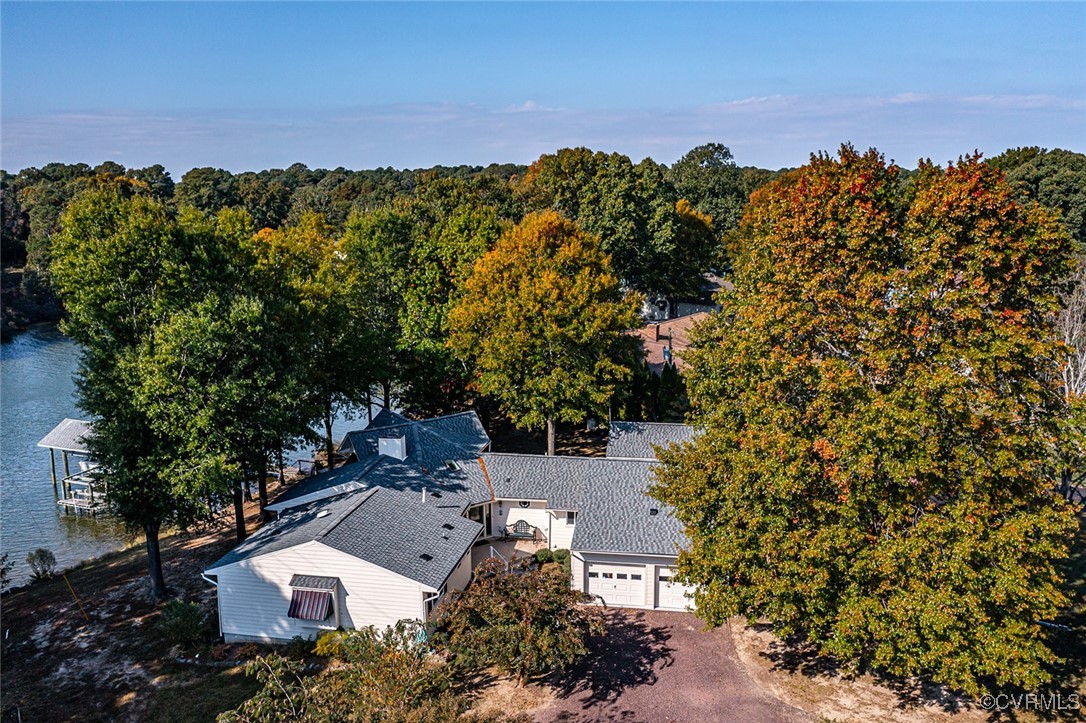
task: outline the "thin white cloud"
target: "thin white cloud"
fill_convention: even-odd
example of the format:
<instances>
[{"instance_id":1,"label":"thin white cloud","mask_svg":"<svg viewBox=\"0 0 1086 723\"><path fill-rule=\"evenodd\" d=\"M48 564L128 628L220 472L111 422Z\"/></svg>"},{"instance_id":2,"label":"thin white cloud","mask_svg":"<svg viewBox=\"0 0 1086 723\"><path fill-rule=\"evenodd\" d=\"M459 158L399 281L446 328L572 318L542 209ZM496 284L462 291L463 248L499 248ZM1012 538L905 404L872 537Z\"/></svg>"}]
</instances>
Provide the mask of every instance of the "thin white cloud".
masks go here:
<instances>
[{"instance_id":1,"label":"thin white cloud","mask_svg":"<svg viewBox=\"0 0 1086 723\"><path fill-rule=\"evenodd\" d=\"M874 146L908 166L922 156L944 161L979 148L990 155L1020 144L1086 150L1082 100L1041 96L941 96L902 92L893 96L765 96L710 103L691 108L649 109L591 109L545 108L530 100L512 108L492 109L470 104L422 103L365 107L333 111L183 112L152 114L130 111L69 113L29 118L4 118L0 130L0 165L9 170L56 161L97 163L108 158L129 166L164 164L178 177L191 167L212 165L236 171L282 167L298 160L312 167L370 168L380 166L411 167L499 162L529 162L541 154L574 144L670 163L696 145L716 141L730 146L739 164L775 167L802 165L813 151L834 151L842 141L861 147Z\"/></svg>"}]
</instances>

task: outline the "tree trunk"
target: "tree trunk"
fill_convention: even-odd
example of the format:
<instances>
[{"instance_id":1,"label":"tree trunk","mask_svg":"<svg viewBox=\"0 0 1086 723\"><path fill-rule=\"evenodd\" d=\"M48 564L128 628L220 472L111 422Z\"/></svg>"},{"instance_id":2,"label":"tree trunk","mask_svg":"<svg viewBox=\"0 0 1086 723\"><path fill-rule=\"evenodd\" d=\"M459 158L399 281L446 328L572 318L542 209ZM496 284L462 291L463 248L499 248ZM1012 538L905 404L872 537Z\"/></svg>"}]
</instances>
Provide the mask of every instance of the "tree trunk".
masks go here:
<instances>
[{"instance_id":1,"label":"tree trunk","mask_svg":"<svg viewBox=\"0 0 1086 723\"><path fill-rule=\"evenodd\" d=\"M277 461L279 470L278 473L278 481L280 486L285 485L285 478L284 461L282 444L279 445L277 452Z\"/></svg>"},{"instance_id":2,"label":"tree trunk","mask_svg":"<svg viewBox=\"0 0 1086 723\"><path fill-rule=\"evenodd\" d=\"M159 540L160 523L146 523L144 527L148 564L148 569L151 587L151 594L157 600L163 599L168 595L164 580Z\"/></svg>"},{"instance_id":3,"label":"tree trunk","mask_svg":"<svg viewBox=\"0 0 1086 723\"><path fill-rule=\"evenodd\" d=\"M324 421L325 427L326 461L328 468L331 469L333 465L334 444L332 437L332 410L331 403L329 402L325 405Z\"/></svg>"},{"instance_id":4,"label":"tree trunk","mask_svg":"<svg viewBox=\"0 0 1086 723\"><path fill-rule=\"evenodd\" d=\"M547 456L555 456L556 446L556 426L554 418L547 418Z\"/></svg>"},{"instance_id":5,"label":"tree trunk","mask_svg":"<svg viewBox=\"0 0 1086 723\"><path fill-rule=\"evenodd\" d=\"M258 492L259 506L262 520L267 520L267 514L264 510L268 504L267 473L267 456L264 455L261 462L258 467L259 478L258 481Z\"/></svg>"},{"instance_id":6,"label":"tree trunk","mask_svg":"<svg viewBox=\"0 0 1086 723\"><path fill-rule=\"evenodd\" d=\"M372 423L373 419L372 408L372 394L371 390L367 387L366 395L367 415L368 423Z\"/></svg>"},{"instance_id":7,"label":"tree trunk","mask_svg":"<svg viewBox=\"0 0 1086 723\"><path fill-rule=\"evenodd\" d=\"M382 380L383 400L383 405L385 409L389 409L390 405L391 383L388 379Z\"/></svg>"},{"instance_id":8,"label":"tree trunk","mask_svg":"<svg viewBox=\"0 0 1086 723\"><path fill-rule=\"evenodd\" d=\"M246 533L243 492L244 481L240 478L234 483L233 496L235 519L236 537L238 542L244 541L246 537Z\"/></svg>"}]
</instances>

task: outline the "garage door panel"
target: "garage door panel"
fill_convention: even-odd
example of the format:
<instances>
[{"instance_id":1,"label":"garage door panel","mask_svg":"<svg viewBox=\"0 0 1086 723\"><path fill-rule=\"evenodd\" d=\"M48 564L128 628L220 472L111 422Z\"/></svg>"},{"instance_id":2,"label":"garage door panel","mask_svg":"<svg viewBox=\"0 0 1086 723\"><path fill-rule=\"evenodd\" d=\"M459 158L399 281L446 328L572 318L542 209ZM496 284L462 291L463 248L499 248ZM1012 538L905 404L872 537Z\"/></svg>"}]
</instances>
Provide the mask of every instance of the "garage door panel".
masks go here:
<instances>
[{"instance_id":1,"label":"garage door panel","mask_svg":"<svg viewBox=\"0 0 1086 723\"><path fill-rule=\"evenodd\" d=\"M645 568L632 566L608 565L593 563L587 563L587 591L591 594L600 596L608 605L623 606L645 606Z\"/></svg>"},{"instance_id":2,"label":"garage door panel","mask_svg":"<svg viewBox=\"0 0 1086 723\"><path fill-rule=\"evenodd\" d=\"M686 610L692 606L693 587L682 584L674 580L675 568L659 568L657 572L656 589L656 599L658 608L674 610Z\"/></svg>"}]
</instances>

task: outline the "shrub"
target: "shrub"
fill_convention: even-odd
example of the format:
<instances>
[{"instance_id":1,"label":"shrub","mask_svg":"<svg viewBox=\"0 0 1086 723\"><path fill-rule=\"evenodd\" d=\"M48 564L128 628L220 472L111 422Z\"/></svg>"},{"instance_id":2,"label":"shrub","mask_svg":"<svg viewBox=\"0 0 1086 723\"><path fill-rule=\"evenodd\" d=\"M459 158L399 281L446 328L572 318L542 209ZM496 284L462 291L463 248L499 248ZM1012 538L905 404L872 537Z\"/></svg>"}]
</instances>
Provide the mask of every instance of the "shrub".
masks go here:
<instances>
[{"instance_id":1,"label":"shrub","mask_svg":"<svg viewBox=\"0 0 1086 723\"><path fill-rule=\"evenodd\" d=\"M14 562L10 561L8 553L4 553L3 555L0 555L0 592L6 590L11 581L11 571L14 566Z\"/></svg>"},{"instance_id":2,"label":"shrub","mask_svg":"<svg viewBox=\"0 0 1086 723\"><path fill-rule=\"evenodd\" d=\"M283 653L284 657L295 660L303 660L314 652L314 645L313 641L296 634L283 648Z\"/></svg>"},{"instance_id":3,"label":"shrub","mask_svg":"<svg viewBox=\"0 0 1086 723\"><path fill-rule=\"evenodd\" d=\"M569 549L557 549L553 551L554 561L560 564L563 572L567 576L571 574L571 557Z\"/></svg>"},{"instance_id":4,"label":"shrub","mask_svg":"<svg viewBox=\"0 0 1086 723\"><path fill-rule=\"evenodd\" d=\"M37 580L44 580L53 577L56 571L56 559L54 554L50 550L43 548L39 548L28 554L26 560L30 567L32 579Z\"/></svg>"},{"instance_id":5,"label":"shrub","mask_svg":"<svg viewBox=\"0 0 1086 723\"><path fill-rule=\"evenodd\" d=\"M554 554L549 548L542 548L535 553L535 560L542 565L554 561Z\"/></svg>"},{"instance_id":6,"label":"shrub","mask_svg":"<svg viewBox=\"0 0 1086 723\"><path fill-rule=\"evenodd\" d=\"M157 624L158 628L167 639L176 644L186 645L198 642L202 638L203 630L204 616L198 604L174 599L167 602L164 606Z\"/></svg>"},{"instance_id":7,"label":"shrub","mask_svg":"<svg viewBox=\"0 0 1086 723\"><path fill-rule=\"evenodd\" d=\"M571 589L568 577L549 565L544 569L507 571L501 560L485 560L477 569L475 581L466 590L450 593L438 608L435 619L440 626L449 651L460 663L470 666L493 666L504 672L513 674L521 684L532 676L563 669L588 652L587 638L603 633L603 618L599 608L580 605L589 599L585 593Z\"/></svg>"}]
</instances>

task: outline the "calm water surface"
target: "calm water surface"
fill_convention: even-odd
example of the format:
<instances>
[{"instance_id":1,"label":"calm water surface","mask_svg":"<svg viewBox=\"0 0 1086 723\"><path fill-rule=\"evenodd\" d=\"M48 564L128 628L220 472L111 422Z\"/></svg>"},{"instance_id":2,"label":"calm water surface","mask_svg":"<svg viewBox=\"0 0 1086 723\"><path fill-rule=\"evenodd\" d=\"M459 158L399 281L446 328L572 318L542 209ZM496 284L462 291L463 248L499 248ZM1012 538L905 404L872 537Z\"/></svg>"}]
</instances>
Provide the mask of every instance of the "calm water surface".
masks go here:
<instances>
[{"instance_id":1,"label":"calm water surface","mask_svg":"<svg viewBox=\"0 0 1086 723\"><path fill-rule=\"evenodd\" d=\"M84 418L75 401L73 376L78 366L78 347L53 327L35 327L0 346L0 547L15 564L13 580L16 585L24 581L30 573L25 561L27 553L37 548L48 548L56 556L59 568L71 567L81 561L122 547L125 541L123 526L110 519L64 512L56 503L50 474L49 451L36 445L63 417ZM63 475L62 461L57 453L58 477Z\"/></svg>"},{"instance_id":2,"label":"calm water surface","mask_svg":"<svg viewBox=\"0 0 1086 723\"><path fill-rule=\"evenodd\" d=\"M79 347L53 327L36 327L0 345L0 549L14 561L13 584L21 584L30 575L25 556L36 548L47 548L55 554L60 569L122 547L133 539L125 533L123 525L112 519L64 512L57 504L51 480L48 450L35 445L63 418L86 418L76 404L73 377L78 367ZM366 427L366 416L364 412L336 420L332 432L338 441L347 431ZM57 476L63 476L62 459L57 452ZM308 454L288 454L288 460Z\"/></svg>"}]
</instances>

